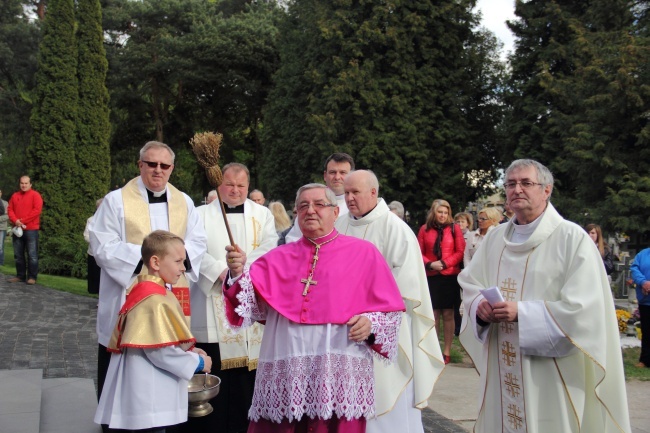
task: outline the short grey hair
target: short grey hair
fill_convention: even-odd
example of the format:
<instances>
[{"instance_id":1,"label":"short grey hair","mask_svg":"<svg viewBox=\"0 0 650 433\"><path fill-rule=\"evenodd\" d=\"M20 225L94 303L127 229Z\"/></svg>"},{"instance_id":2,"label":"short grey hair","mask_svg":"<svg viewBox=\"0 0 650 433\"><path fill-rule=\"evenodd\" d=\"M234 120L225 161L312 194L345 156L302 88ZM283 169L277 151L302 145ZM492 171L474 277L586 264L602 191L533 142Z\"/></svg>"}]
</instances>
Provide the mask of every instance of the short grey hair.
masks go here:
<instances>
[{"instance_id":1,"label":"short grey hair","mask_svg":"<svg viewBox=\"0 0 650 433\"><path fill-rule=\"evenodd\" d=\"M387 205L390 211L396 211L397 216L398 216L402 219L404 219L405 211L404 207L402 203L398 201L393 201Z\"/></svg>"},{"instance_id":2,"label":"short grey hair","mask_svg":"<svg viewBox=\"0 0 650 433\"><path fill-rule=\"evenodd\" d=\"M509 174L514 170L516 170L530 167L534 167L537 173L538 181L542 186L551 185L551 194L553 187L554 183L554 179L552 173L547 167L540 163L534 160L530 159L519 159L512 162L506 170L505 173L505 178L507 179Z\"/></svg>"},{"instance_id":3,"label":"short grey hair","mask_svg":"<svg viewBox=\"0 0 650 433\"><path fill-rule=\"evenodd\" d=\"M167 150L170 154L172 158L172 164L175 160L175 154L173 150L172 150L170 146L164 143L156 141L148 141L140 150L139 155L140 161L142 161L145 153L149 150L153 148L162 148Z\"/></svg>"},{"instance_id":4,"label":"short grey hair","mask_svg":"<svg viewBox=\"0 0 650 433\"><path fill-rule=\"evenodd\" d=\"M298 190L296 196L295 205L297 206L299 199L300 195L305 191L312 189L320 188L325 190L325 195L328 202L333 205L338 206L338 205L335 193L324 184L316 183L311 183L302 186Z\"/></svg>"}]
</instances>

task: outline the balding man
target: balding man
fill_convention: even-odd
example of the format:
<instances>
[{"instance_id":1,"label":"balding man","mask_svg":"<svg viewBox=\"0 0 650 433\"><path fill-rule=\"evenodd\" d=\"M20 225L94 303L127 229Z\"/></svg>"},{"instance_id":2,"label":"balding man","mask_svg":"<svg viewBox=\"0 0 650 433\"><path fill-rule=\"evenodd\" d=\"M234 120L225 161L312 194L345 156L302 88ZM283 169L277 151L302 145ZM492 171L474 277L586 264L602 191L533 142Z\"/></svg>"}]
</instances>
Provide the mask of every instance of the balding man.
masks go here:
<instances>
[{"instance_id":1,"label":"balding man","mask_svg":"<svg viewBox=\"0 0 650 433\"><path fill-rule=\"evenodd\" d=\"M217 191L215 190L211 190L208 194L206 200L206 204L209 204L216 200L218 197Z\"/></svg>"},{"instance_id":2,"label":"balding man","mask_svg":"<svg viewBox=\"0 0 650 433\"><path fill-rule=\"evenodd\" d=\"M416 237L406 223L390 211L384 200L378 196L379 186L377 178L371 171L359 170L349 174L344 181L345 200L350 214L337 220L336 228L343 234L368 240L378 248L387 262L396 280L406 306L399 337L399 361L391 365L375 361L375 379L377 388L376 407L377 418L368 421L367 432L374 433L380 432L391 433L401 431L424 432L420 410L426 407L437 378L444 367L444 363L434 325L435 321L419 247Z\"/></svg>"},{"instance_id":3,"label":"balding man","mask_svg":"<svg viewBox=\"0 0 650 433\"><path fill-rule=\"evenodd\" d=\"M258 204L264 206L265 202L266 201L263 192L257 189L255 189L251 191L249 195L249 199Z\"/></svg>"}]
</instances>

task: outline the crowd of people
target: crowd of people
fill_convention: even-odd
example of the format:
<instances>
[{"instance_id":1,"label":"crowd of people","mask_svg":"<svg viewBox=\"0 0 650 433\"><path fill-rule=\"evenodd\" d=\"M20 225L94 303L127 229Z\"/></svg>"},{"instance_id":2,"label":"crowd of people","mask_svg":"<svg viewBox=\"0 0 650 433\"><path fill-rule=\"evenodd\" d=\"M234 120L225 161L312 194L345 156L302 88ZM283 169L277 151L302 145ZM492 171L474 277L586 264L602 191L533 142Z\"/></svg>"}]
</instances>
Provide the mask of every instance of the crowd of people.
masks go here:
<instances>
[{"instance_id":1,"label":"crowd of people","mask_svg":"<svg viewBox=\"0 0 650 433\"><path fill-rule=\"evenodd\" d=\"M261 190L249 191L250 175L247 166L232 162L222 167L222 181L196 209L191 199L168 182L174 166L174 151L164 143L150 141L139 151L139 176L97 202L97 212L87 221L89 291L99 294L97 318L99 404L95 419L107 431L188 432L204 431L237 432L423 432L422 413L443 369L451 361L453 337L457 334L481 377L476 432L630 431L619 339L608 276L613 270L613 256L597 224L582 228L562 218L551 203L553 176L545 166L534 160L515 160L505 172L506 210L486 206L477 213L453 213L448 200L435 199L417 235L407 226L405 208L399 201L386 202L379 193L379 182L373 171L356 169L352 156L335 152L323 162L323 184L307 184L298 190L291 213L280 201L267 201ZM0 226L11 220L17 275L8 281L36 283L39 216L44 202L26 175L8 203L0 199ZM214 410L203 417L187 418L187 384L193 373L215 373L221 380L220 393L210 402ZM650 250L640 251L632 267L644 332L640 366L650 366L648 317L650 305Z\"/></svg>"}]
</instances>

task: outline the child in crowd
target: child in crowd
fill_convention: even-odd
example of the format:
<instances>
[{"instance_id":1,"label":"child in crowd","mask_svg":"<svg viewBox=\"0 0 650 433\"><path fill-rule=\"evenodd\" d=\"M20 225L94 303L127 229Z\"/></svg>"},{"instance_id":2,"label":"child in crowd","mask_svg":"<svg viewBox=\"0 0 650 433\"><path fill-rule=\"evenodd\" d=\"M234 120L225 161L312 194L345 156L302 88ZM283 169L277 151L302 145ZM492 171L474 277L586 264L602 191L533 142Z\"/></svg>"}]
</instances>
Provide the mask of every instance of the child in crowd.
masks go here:
<instances>
[{"instance_id":1,"label":"child in crowd","mask_svg":"<svg viewBox=\"0 0 650 433\"><path fill-rule=\"evenodd\" d=\"M183 240L169 232L158 230L151 233L144 239L142 247L142 259L148 270L148 275L142 275L129 293L119 313L119 317L108 348L112 355L105 383L95 417L95 423L107 424L110 428L165 433L165 427L185 422L188 414L188 382L195 372L210 372L212 361L202 350L194 347L195 341L185 320L181 306L174 295L166 286L176 283L185 270L186 253Z\"/></svg>"}]
</instances>

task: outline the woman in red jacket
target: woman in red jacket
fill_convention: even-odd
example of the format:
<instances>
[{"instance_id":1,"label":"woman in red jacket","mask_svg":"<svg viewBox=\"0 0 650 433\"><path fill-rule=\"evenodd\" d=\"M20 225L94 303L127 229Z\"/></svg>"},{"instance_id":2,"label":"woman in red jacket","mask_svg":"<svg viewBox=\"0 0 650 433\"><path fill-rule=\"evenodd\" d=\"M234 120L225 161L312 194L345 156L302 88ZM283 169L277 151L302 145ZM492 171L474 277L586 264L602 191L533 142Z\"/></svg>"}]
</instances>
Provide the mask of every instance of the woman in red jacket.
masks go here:
<instances>
[{"instance_id":1,"label":"woman in red jacket","mask_svg":"<svg viewBox=\"0 0 650 433\"><path fill-rule=\"evenodd\" d=\"M461 228L454 224L450 204L444 200L435 200L427 217L426 224L421 227L418 234L418 240L427 276L429 288L435 318L436 332L440 335L439 318L442 312L444 335L444 345L443 356L446 364L450 362L450 352L454 334L454 308L460 304L460 287L457 281L457 276L460 272L465 248L465 242Z\"/></svg>"}]
</instances>

